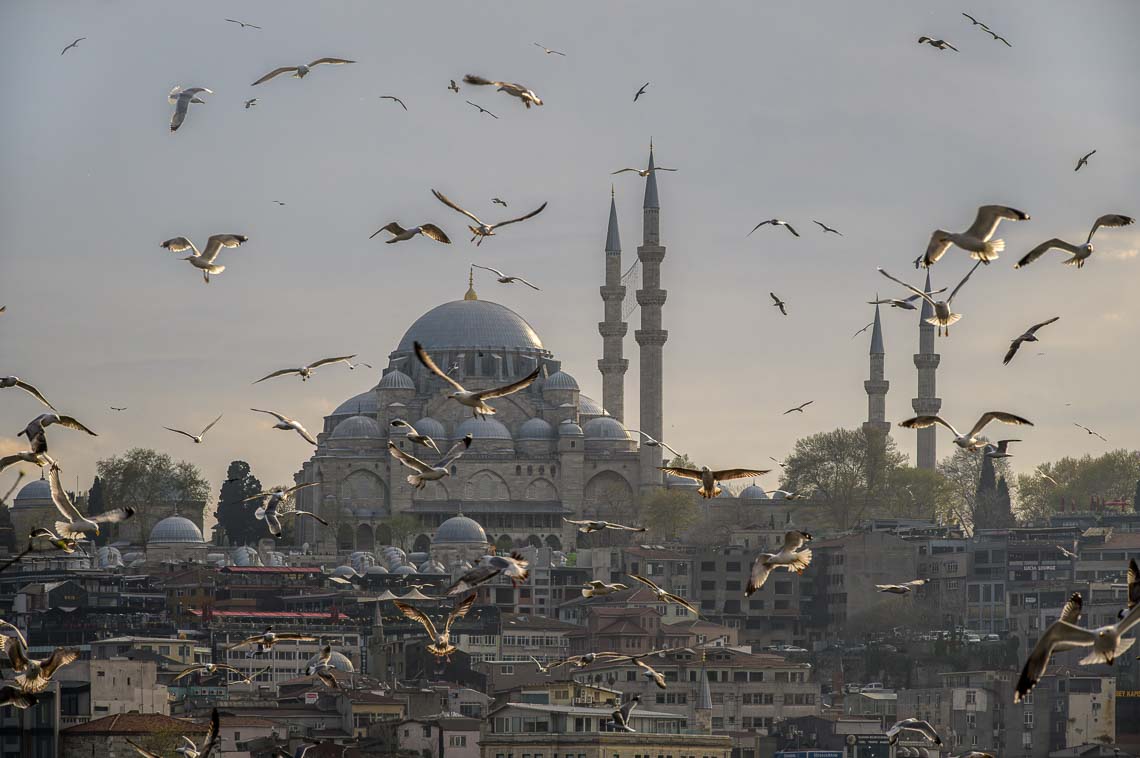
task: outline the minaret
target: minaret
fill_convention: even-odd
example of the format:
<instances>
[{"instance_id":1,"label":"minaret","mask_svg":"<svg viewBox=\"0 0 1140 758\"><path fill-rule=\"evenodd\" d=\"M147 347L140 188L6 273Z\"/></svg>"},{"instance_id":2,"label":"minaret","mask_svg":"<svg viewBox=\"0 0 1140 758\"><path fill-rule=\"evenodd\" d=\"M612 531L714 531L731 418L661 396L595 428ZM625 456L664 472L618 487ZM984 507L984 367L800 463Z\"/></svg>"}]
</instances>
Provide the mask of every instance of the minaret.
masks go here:
<instances>
[{"instance_id":1,"label":"minaret","mask_svg":"<svg viewBox=\"0 0 1140 758\"><path fill-rule=\"evenodd\" d=\"M890 430L890 424L886 419L885 402L890 383L885 379L885 351L882 334L879 306L876 304L869 354L870 367L868 380L863 383L868 397L868 420L862 425L865 432L877 432L886 435Z\"/></svg>"},{"instance_id":2,"label":"minaret","mask_svg":"<svg viewBox=\"0 0 1140 758\"><path fill-rule=\"evenodd\" d=\"M924 298L920 314L919 337L919 353L914 355L914 363L918 372L918 396L912 400L912 407L917 415L936 415L941 408L941 399L936 396L936 370L940 361L940 355L935 352L935 326L925 320L933 316L933 307ZM937 428L933 426L917 430L917 468L934 470L936 466L936 440ZM932 287L928 270L924 290L929 293Z\"/></svg>"},{"instance_id":3,"label":"minaret","mask_svg":"<svg viewBox=\"0 0 1140 758\"><path fill-rule=\"evenodd\" d=\"M605 284L599 289L604 303L604 321L597 324L603 340L603 357L597 363L602 376L602 406L616 419L624 422L624 375L628 369L629 361L623 357L623 342L629 326L623 319L622 310L626 289L621 283L621 248L614 192L611 186L611 202L605 250Z\"/></svg>"},{"instance_id":4,"label":"minaret","mask_svg":"<svg viewBox=\"0 0 1140 758\"><path fill-rule=\"evenodd\" d=\"M657 440L663 440L663 346L669 335L662 327L662 308L668 293L660 287L660 266L667 250L659 242L659 204L652 141L650 142L649 171L646 180L643 207L643 244L638 247L637 253L642 266L642 288L635 293L641 310L641 328L634 333L640 349L640 405L639 428ZM643 491L660 486L663 480L661 472L656 468L662 464L661 448L642 445L640 449L640 482Z\"/></svg>"}]
</instances>

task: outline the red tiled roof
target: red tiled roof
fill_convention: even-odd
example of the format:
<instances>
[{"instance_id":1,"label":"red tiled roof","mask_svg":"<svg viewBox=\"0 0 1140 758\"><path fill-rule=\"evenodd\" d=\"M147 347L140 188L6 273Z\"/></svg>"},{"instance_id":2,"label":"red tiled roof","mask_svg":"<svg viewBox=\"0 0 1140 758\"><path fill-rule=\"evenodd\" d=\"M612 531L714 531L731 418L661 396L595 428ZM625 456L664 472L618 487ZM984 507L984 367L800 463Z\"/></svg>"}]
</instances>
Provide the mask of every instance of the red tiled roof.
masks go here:
<instances>
[{"instance_id":1,"label":"red tiled roof","mask_svg":"<svg viewBox=\"0 0 1140 758\"><path fill-rule=\"evenodd\" d=\"M253 574L257 573L268 574L292 574L296 573L309 574L321 574L323 570L319 567L299 567L259 566L249 567L227 566L220 569L221 573L246 573Z\"/></svg>"},{"instance_id":2,"label":"red tiled roof","mask_svg":"<svg viewBox=\"0 0 1140 758\"><path fill-rule=\"evenodd\" d=\"M273 619L288 618L311 619L331 619L335 616L330 612L268 611L238 611L216 610L209 611L211 617L222 618L252 618ZM191 615L201 616L203 611L196 609L190 609ZM338 613L335 618L348 620L344 613Z\"/></svg>"},{"instance_id":3,"label":"red tiled roof","mask_svg":"<svg viewBox=\"0 0 1140 758\"><path fill-rule=\"evenodd\" d=\"M155 713L145 714L116 714L66 728L62 731L69 734L127 734L131 735L161 732L172 732L177 734L204 733L208 730L206 725Z\"/></svg>"}]
</instances>

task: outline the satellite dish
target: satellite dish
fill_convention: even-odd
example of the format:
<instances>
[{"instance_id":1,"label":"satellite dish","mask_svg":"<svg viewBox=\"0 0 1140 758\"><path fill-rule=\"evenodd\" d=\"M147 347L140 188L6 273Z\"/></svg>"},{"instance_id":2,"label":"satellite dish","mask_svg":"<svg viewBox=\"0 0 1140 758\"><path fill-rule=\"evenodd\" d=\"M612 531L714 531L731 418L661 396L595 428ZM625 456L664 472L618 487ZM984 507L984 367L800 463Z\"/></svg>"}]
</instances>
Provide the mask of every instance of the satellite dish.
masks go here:
<instances>
[{"instance_id":1,"label":"satellite dish","mask_svg":"<svg viewBox=\"0 0 1140 758\"><path fill-rule=\"evenodd\" d=\"M846 738L846 744L849 746L854 746L856 743L856 738L854 734L849 734Z\"/></svg>"}]
</instances>

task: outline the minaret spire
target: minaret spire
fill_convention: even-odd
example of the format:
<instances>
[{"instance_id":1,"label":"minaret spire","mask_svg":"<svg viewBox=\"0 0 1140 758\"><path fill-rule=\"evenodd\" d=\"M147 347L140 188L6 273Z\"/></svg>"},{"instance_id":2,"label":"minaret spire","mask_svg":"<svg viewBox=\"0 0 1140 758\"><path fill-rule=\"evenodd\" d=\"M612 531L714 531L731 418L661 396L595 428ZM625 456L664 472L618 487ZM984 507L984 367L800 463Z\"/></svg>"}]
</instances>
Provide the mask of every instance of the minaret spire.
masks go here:
<instances>
[{"instance_id":1,"label":"minaret spire","mask_svg":"<svg viewBox=\"0 0 1140 758\"><path fill-rule=\"evenodd\" d=\"M918 388L917 397L912 400L912 407L917 415L933 415L939 412L942 400L936 396L936 370L940 362L940 355L935 352L935 327L925 320L933 315L933 307L924 299L920 313L919 332L919 352L913 356L918 375ZM917 467L934 471L937 462L936 445L936 426L917 430ZM924 291L931 292L932 288L928 268Z\"/></svg>"},{"instance_id":2,"label":"minaret spire","mask_svg":"<svg viewBox=\"0 0 1140 758\"><path fill-rule=\"evenodd\" d=\"M629 362L623 355L624 348L623 341L629 326L623 319L622 307L627 289L621 284L622 268L620 236L613 186L611 184L611 200L605 248L605 284L599 289L604 305L604 320L597 325L603 340L603 356L597 363L602 376L602 407L619 421L624 421L624 378Z\"/></svg>"},{"instance_id":3,"label":"minaret spire","mask_svg":"<svg viewBox=\"0 0 1140 758\"><path fill-rule=\"evenodd\" d=\"M646 181L643 205L643 209L659 209L659 202L655 166L652 137L650 143L650 150L648 166L649 172Z\"/></svg>"},{"instance_id":4,"label":"minaret spire","mask_svg":"<svg viewBox=\"0 0 1140 758\"><path fill-rule=\"evenodd\" d=\"M669 333L662 328L662 309L667 297L667 291L661 288L660 268L667 249L660 244L659 225L659 208L656 173L652 171L647 175L643 208L643 243L638 248L638 257L642 266L642 287L636 294L641 313L641 328L635 332L635 338L640 348L640 403L639 428L654 439L663 440L663 348ZM640 480L642 491L662 485L662 476L657 467L663 462L659 448L643 445L640 449ZM654 168L652 140L650 145L649 168Z\"/></svg>"},{"instance_id":5,"label":"minaret spire","mask_svg":"<svg viewBox=\"0 0 1140 758\"><path fill-rule=\"evenodd\" d=\"M885 435L889 433L890 424L886 419L885 402L889 384L885 377L885 350L883 340L879 306L876 304L869 353L870 368L868 380L863 383L868 397L868 419L863 425L864 432L876 432Z\"/></svg>"},{"instance_id":6,"label":"minaret spire","mask_svg":"<svg viewBox=\"0 0 1140 758\"><path fill-rule=\"evenodd\" d=\"M464 296L464 300L479 300L473 286L473 267L469 267L469 286Z\"/></svg>"}]
</instances>

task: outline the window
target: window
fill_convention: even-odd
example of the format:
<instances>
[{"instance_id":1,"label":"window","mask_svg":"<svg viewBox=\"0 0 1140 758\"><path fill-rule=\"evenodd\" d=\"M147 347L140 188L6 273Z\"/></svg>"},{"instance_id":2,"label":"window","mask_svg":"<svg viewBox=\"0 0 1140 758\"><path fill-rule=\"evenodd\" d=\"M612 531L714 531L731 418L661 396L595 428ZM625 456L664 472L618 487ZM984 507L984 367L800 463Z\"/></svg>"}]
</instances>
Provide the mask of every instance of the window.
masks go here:
<instances>
[{"instance_id":1,"label":"window","mask_svg":"<svg viewBox=\"0 0 1140 758\"><path fill-rule=\"evenodd\" d=\"M1028 750L1032 748L1032 732L1024 732L1022 735L1022 744L1024 749Z\"/></svg>"},{"instance_id":2,"label":"window","mask_svg":"<svg viewBox=\"0 0 1140 758\"><path fill-rule=\"evenodd\" d=\"M976 691L968 690L966 693L966 705L976 705Z\"/></svg>"},{"instance_id":3,"label":"window","mask_svg":"<svg viewBox=\"0 0 1140 758\"><path fill-rule=\"evenodd\" d=\"M424 725L422 729L423 729L423 738L431 738L431 725Z\"/></svg>"},{"instance_id":4,"label":"window","mask_svg":"<svg viewBox=\"0 0 1140 758\"><path fill-rule=\"evenodd\" d=\"M1034 726L1034 713L1030 710L1026 710L1023 715L1023 725L1024 729L1028 730L1032 730Z\"/></svg>"},{"instance_id":5,"label":"window","mask_svg":"<svg viewBox=\"0 0 1140 758\"><path fill-rule=\"evenodd\" d=\"M725 568L726 572L741 572L741 563L737 561L727 562Z\"/></svg>"},{"instance_id":6,"label":"window","mask_svg":"<svg viewBox=\"0 0 1140 758\"><path fill-rule=\"evenodd\" d=\"M450 735L449 740L449 745L453 747L465 747L467 743L467 739L466 735Z\"/></svg>"}]
</instances>

